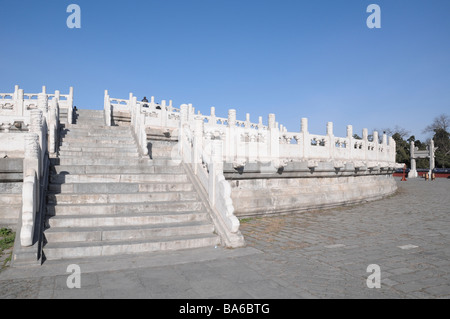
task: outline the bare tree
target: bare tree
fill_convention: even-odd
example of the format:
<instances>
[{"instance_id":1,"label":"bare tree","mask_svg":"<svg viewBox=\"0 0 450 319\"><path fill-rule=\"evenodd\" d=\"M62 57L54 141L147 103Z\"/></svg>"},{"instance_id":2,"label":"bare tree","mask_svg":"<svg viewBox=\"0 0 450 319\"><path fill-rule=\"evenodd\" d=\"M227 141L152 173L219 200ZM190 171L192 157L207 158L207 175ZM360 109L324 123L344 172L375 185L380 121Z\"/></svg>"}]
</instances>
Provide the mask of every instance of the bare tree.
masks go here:
<instances>
[{"instance_id":1,"label":"bare tree","mask_svg":"<svg viewBox=\"0 0 450 319\"><path fill-rule=\"evenodd\" d=\"M436 130L441 129L442 129L447 132L449 132L450 124L450 118L449 116L445 114L441 114L434 119L432 124L428 125L423 131L423 133L430 133L434 134Z\"/></svg>"},{"instance_id":2,"label":"bare tree","mask_svg":"<svg viewBox=\"0 0 450 319\"><path fill-rule=\"evenodd\" d=\"M404 139L410 134L410 131L407 130L396 125L393 129L389 128L381 129L383 130L377 130L378 132L387 134L388 136L392 136L397 133L398 133L401 138Z\"/></svg>"}]
</instances>

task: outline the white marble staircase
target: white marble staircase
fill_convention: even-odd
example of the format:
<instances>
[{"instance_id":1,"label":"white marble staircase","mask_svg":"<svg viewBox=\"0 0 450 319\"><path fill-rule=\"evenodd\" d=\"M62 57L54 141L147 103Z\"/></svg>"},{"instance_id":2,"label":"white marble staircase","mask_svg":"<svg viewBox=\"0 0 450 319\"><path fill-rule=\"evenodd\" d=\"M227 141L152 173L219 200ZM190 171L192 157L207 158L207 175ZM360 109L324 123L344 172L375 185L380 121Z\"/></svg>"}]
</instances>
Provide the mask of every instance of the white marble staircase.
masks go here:
<instances>
[{"instance_id":1,"label":"white marble staircase","mask_svg":"<svg viewBox=\"0 0 450 319\"><path fill-rule=\"evenodd\" d=\"M220 241L209 215L179 161L170 158L170 142L159 142L153 145L153 158L140 156L130 127L116 126L109 127L104 124L103 111L78 110L76 116L77 124L66 125L58 158L52 159L51 172L48 196L44 253L47 260L143 253L164 250L175 250L219 245Z\"/></svg>"}]
</instances>

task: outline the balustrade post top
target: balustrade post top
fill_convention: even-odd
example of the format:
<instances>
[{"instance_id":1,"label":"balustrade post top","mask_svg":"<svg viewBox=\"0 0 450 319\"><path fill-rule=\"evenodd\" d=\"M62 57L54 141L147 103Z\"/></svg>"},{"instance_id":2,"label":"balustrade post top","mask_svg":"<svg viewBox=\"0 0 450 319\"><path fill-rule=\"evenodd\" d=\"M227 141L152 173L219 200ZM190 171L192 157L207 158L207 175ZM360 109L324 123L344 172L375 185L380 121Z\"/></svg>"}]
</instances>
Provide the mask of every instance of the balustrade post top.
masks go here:
<instances>
[{"instance_id":1,"label":"balustrade post top","mask_svg":"<svg viewBox=\"0 0 450 319\"><path fill-rule=\"evenodd\" d=\"M246 121L246 127L250 125L250 113L246 113L246 118L245 123Z\"/></svg>"},{"instance_id":2,"label":"balustrade post top","mask_svg":"<svg viewBox=\"0 0 450 319\"><path fill-rule=\"evenodd\" d=\"M333 122L327 122L327 135L333 135Z\"/></svg>"},{"instance_id":3,"label":"balustrade post top","mask_svg":"<svg viewBox=\"0 0 450 319\"><path fill-rule=\"evenodd\" d=\"M353 136L353 126L351 125L347 125L347 138L352 138Z\"/></svg>"},{"instance_id":4,"label":"balustrade post top","mask_svg":"<svg viewBox=\"0 0 450 319\"><path fill-rule=\"evenodd\" d=\"M374 142L378 142L379 139L379 135L378 131L373 131L373 140Z\"/></svg>"},{"instance_id":5,"label":"balustrade post top","mask_svg":"<svg viewBox=\"0 0 450 319\"><path fill-rule=\"evenodd\" d=\"M211 112L211 116L215 116L215 107L213 106L210 108Z\"/></svg>"},{"instance_id":6,"label":"balustrade post top","mask_svg":"<svg viewBox=\"0 0 450 319\"><path fill-rule=\"evenodd\" d=\"M228 126L230 127L235 125L236 121L236 110L234 109L229 109L228 112Z\"/></svg>"},{"instance_id":7,"label":"balustrade post top","mask_svg":"<svg viewBox=\"0 0 450 319\"><path fill-rule=\"evenodd\" d=\"M268 127L269 129L276 128L277 126L276 119L275 121L276 117L274 113L270 113L268 116Z\"/></svg>"},{"instance_id":8,"label":"balustrade post top","mask_svg":"<svg viewBox=\"0 0 450 319\"><path fill-rule=\"evenodd\" d=\"M46 85L42 86L42 94L46 94L46 86L44 86Z\"/></svg>"},{"instance_id":9,"label":"balustrade post top","mask_svg":"<svg viewBox=\"0 0 450 319\"><path fill-rule=\"evenodd\" d=\"M105 96L108 96L108 90L105 90L104 93Z\"/></svg>"},{"instance_id":10,"label":"balustrade post top","mask_svg":"<svg viewBox=\"0 0 450 319\"><path fill-rule=\"evenodd\" d=\"M306 118L301 118L301 132L305 133L308 132L308 119Z\"/></svg>"},{"instance_id":11,"label":"balustrade post top","mask_svg":"<svg viewBox=\"0 0 450 319\"><path fill-rule=\"evenodd\" d=\"M204 122L202 118L198 117L197 116L194 120L195 130L196 132L201 130L203 133Z\"/></svg>"},{"instance_id":12,"label":"balustrade post top","mask_svg":"<svg viewBox=\"0 0 450 319\"><path fill-rule=\"evenodd\" d=\"M363 128L362 133L362 139L365 141L369 140L368 139L368 130L367 128Z\"/></svg>"}]
</instances>

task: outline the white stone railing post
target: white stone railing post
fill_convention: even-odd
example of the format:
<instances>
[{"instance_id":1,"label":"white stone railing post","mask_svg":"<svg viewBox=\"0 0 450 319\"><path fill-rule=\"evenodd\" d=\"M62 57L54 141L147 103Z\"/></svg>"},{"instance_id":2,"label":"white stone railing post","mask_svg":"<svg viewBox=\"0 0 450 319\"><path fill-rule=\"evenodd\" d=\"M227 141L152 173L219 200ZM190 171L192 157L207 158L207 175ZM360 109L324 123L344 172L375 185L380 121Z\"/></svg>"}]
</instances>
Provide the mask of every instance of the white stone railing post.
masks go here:
<instances>
[{"instance_id":1,"label":"white stone railing post","mask_svg":"<svg viewBox=\"0 0 450 319\"><path fill-rule=\"evenodd\" d=\"M178 151L180 156L182 156L184 162L187 163L186 158L186 153L188 150L186 145L185 144L188 137L186 132L185 125L187 125L187 106L186 104L182 104L181 106L180 104L180 118L178 130L179 132L179 136Z\"/></svg>"},{"instance_id":2,"label":"white stone railing post","mask_svg":"<svg viewBox=\"0 0 450 319\"><path fill-rule=\"evenodd\" d=\"M32 169L26 172L23 183L22 194L22 210L20 236L20 242L23 247L28 247L33 245L35 223L38 201L38 181L36 177L36 172Z\"/></svg>"},{"instance_id":3,"label":"white stone railing post","mask_svg":"<svg viewBox=\"0 0 450 319\"><path fill-rule=\"evenodd\" d=\"M198 164L202 163L201 162L201 159L203 147L204 131L204 123L202 119L201 118L197 118L194 123L195 123L194 129L193 146L192 162L194 169L194 173L197 174L198 172Z\"/></svg>"},{"instance_id":4,"label":"white stone railing post","mask_svg":"<svg viewBox=\"0 0 450 319\"><path fill-rule=\"evenodd\" d=\"M19 88L17 96L17 100L15 102L14 108L16 112L16 114L20 116L24 116L24 111L25 113L24 106L24 90Z\"/></svg>"},{"instance_id":5,"label":"white stone railing post","mask_svg":"<svg viewBox=\"0 0 450 319\"><path fill-rule=\"evenodd\" d=\"M228 124L226 130L226 158L228 162L235 162L237 154L236 149L237 149L236 140L237 133L236 130L236 110L232 109L231 108L228 112Z\"/></svg>"},{"instance_id":6,"label":"white stone railing post","mask_svg":"<svg viewBox=\"0 0 450 319\"><path fill-rule=\"evenodd\" d=\"M364 152L364 158L363 156L364 161L368 161L369 157L368 156L368 129L366 128L364 128L362 134L362 139L363 143L362 145Z\"/></svg>"},{"instance_id":7,"label":"white stone railing post","mask_svg":"<svg viewBox=\"0 0 450 319\"><path fill-rule=\"evenodd\" d=\"M415 146L414 141L411 141L410 144L410 152L411 164L411 168L409 174L408 173L408 178L415 178L418 176L417 171L416 163L415 150Z\"/></svg>"},{"instance_id":8,"label":"white stone railing post","mask_svg":"<svg viewBox=\"0 0 450 319\"><path fill-rule=\"evenodd\" d=\"M348 139L347 150L346 159L352 159L353 157L354 144L353 137L353 129L352 125L347 125L347 141Z\"/></svg>"},{"instance_id":9,"label":"white stone railing post","mask_svg":"<svg viewBox=\"0 0 450 319\"><path fill-rule=\"evenodd\" d=\"M161 102L161 119L160 117L161 122L161 126L163 127L167 127L168 113L167 109L166 102L167 101L163 100Z\"/></svg>"},{"instance_id":10,"label":"white stone railing post","mask_svg":"<svg viewBox=\"0 0 450 319\"><path fill-rule=\"evenodd\" d=\"M105 122L106 126L111 126L112 116L111 107L112 109L109 93L108 95L108 90L105 90L104 99L104 110Z\"/></svg>"},{"instance_id":11,"label":"white stone railing post","mask_svg":"<svg viewBox=\"0 0 450 319\"><path fill-rule=\"evenodd\" d=\"M73 124L73 111L74 93L74 88L72 87L70 87L69 92L69 97L67 102L68 104L67 116L68 118L68 124Z\"/></svg>"},{"instance_id":12,"label":"white stone railing post","mask_svg":"<svg viewBox=\"0 0 450 319\"><path fill-rule=\"evenodd\" d=\"M382 140L382 145L385 151L385 159L389 161L390 159L391 154L390 149L390 145L387 144L388 137L387 137L386 133L383 133ZM394 158L394 164L395 162L395 157ZM395 155L395 151L394 154Z\"/></svg>"},{"instance_id":13,"label":"white stone railing post","mask_svg":"<svg viewBox=\"0 0 450 319\"><path fill-rule=\"evenodd\" d=\"M49 154L53 155L56 153L57 149L57 145L58 123L58 103L56 99L56 98L51 101L51 102L49 110L48 125L48 131L49 129L48 138L48 148Z\"/></svg>"},{"instance_id":14,"label":"white stone railing post","mask_svg":"<svg viewBox=\"0 0 450 319\"><path fill-rule=\"evenodd\" d=\"M390 158L389 156L389 161L393 163L396 163L396 143L394 139L390 136L389 138L389 142L388 149L389 147L389 152Z\"/></svg>"},{"instance_id":15,"label":"white stone railing post","mask_svg":"<svg viewBox=\"0 0 450 319\"><path fill-rule=\"evenodd\" d=\"M309 136L308 127L308 119L306 118L302 118L301 121L301 132L300 139L302 146L302 155L304 160L307 160L309 157L309 152L311 144Z\"/></svg>"},{"instance_id":16,"label":"white stone railing post","mask_svg":"<svg viewBox=\"0 0 450 319\"><path fill-rule=\"evenodd\" d=\"M139 118L139 130L138 134L140 134L140 144L142 152L144 155L148 155L147 139L147 135L145 127L145 113L142 112L142 106L137 104L137 98L135 97L134 96L133 103L137 106L137 110Z\"/></svg>"},{"instance_id":17,"label":"white stone railing post","mask_svg":"<svg viewBox=\"0 0 450 319\"><path fill-rule=\"evenodd\" d=\"M329 141L327 146L329 151L329 157L331 160L335 160L336 159L335 152L336 145L334 137L333 128L333 124L332 122L328 122L327 125L327 130L326 128L327 136Z\"/></svg>"},{"instance_id":18,"label":"white stone railing post","mask_svg":"<svg viewBox=\"0 0 450 319\"><path fill-rule=\"evenodd\" d=\"M373 141L375 146L374 150L375 148L376 155L375 153L376 157L375 159L378 163L381 159L379 148L379 136L377 131L374 131L373 134Z\"/></svg>"},{"instance_id":19,"label":"white stone railing post","mask_svg":"<svg viewBox=\"0 0 450 319\"><path fill-rule=\"evenodd\" d=\"M43 129L44 125L43 112L39 109L35 109L30 112L30 125L29 129L30 133L34 133L38 135L38 143L39 151L38 149L39 158L39 162L38 169L36 169L37 174L39 179L42 176L43 168L43 157L44 155L42 151L42 146L46 144L43 140L46 140L46 129L45 134Z\"/></svg>"},{"instance_id":20,"label":"white stone railing post","mask_svg":"<svg viewBox=\"0 0 450 319\"><path fill-rule=\"evenodd\" d=\"M36 212L39 206L39 185L40 155L39 135L36 133L28 133L25 138L25 154L23 167L24 173L24 181L22 191L22 214L21 219L22 221L20 235L21 245L25 247L32 246L33 242Z\"/></svg>"},{"instance_id":21,"label":"white stone railing post","mask_svg":"<svg viewBox=\"0 0 450 319\"><path fill-rule=\"evenodd\" d=\"M210 110L210 118L208 124L211 124L216 125L216 118L215 111L215 107L211 107Z\"/></svg>"}]
</instances>

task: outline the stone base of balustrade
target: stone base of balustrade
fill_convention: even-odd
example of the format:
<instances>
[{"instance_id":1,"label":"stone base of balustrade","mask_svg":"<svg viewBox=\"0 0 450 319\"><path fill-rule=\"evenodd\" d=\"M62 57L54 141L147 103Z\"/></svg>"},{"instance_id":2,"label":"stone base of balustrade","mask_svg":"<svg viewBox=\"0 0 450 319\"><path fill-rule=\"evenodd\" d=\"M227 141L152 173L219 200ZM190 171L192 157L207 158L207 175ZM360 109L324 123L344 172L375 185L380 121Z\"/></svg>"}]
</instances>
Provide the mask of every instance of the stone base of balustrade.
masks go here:
<instances>
[{"instance_id":1,"label":"stone base of balustrade","mask_svg":"<svg viewBox=\"0 0 450 319\"><path fill-rule=\"evenodd\" d=\"M313 169L287 166L277 171L268 169L264 171L259 167L248 165L242 168L237 167L232 169L230 165L225 165L226 167L224 175L232 187L232 198L236 216L240 218L254 216L287 214L354 204L375 200L394 194L398 188L393 176L394 168L372 170L365 168L359 169L342 167L338 170L325 165L319 165Z\"/></svg>"}]
</instances>

